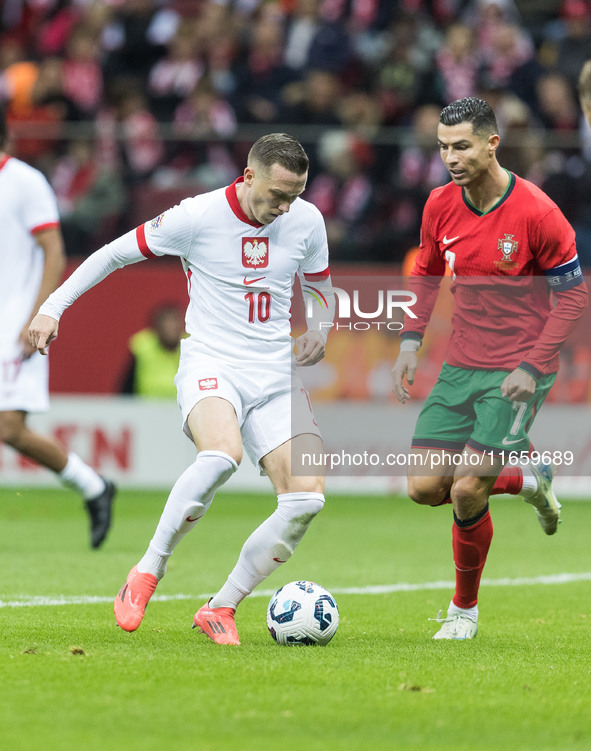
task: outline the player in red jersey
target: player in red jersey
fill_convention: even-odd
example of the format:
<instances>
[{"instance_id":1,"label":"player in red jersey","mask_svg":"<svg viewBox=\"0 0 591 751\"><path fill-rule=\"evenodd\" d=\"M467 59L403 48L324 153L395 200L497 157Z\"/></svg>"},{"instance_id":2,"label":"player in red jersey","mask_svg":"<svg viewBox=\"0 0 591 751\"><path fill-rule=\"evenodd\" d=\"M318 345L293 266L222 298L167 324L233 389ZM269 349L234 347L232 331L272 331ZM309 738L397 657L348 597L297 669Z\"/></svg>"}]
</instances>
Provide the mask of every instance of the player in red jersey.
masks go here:
<instances>
[{"instance_id":1,"label":"player in red jersey","mask_svg":"<svg viewBox=\"0 0 591 751\"><path fill-rule=\"evenodd\" d=\"M577 257L574 232L556 205L539 188L502 168L496 154L500 140L494 111L483 99L467 98L449 104L441 113L437 135L441 155L452 181L432 192L424 208L420 249L408 286L417 295L416 318L406 317L399 356L393 370L393 393L404 404L410 396L403 379L412 385L418 362L417 355L447 265L452 270L454 299L453 329L441 373L418 418L412 445L421 461L408 472L408 494L417 503L434 506L453 503L452 545L456 572L455 593L435 639L463 639L476 637L478 614L477 600L480 580L493 533L487 499L495 492L521 493L535 508L545 533L555 533L561 509L552 490L553 465L524 461L522 467L503 467L512 451L526 457L530 446L527 432L554 380L558 366L558 351L587 306L588 295Z\"/></svg>"}]
</instances>

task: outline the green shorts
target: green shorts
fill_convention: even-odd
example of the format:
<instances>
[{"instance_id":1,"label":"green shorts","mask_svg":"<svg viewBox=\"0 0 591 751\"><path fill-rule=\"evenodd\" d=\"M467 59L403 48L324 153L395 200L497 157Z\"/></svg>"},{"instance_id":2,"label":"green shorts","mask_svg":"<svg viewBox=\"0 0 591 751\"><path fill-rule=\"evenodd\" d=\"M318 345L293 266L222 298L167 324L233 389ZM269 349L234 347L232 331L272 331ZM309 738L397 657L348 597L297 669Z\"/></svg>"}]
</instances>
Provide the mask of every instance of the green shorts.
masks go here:
<instances>
[{"instance_id":1,"label":"green shorts","mask_svg":"<svg viewBox=\"0 0 591 751\"><path fill-rule=\"evenodd\" d=\"M436 383L425 403L418 418L412 443L413 448L446 449L452 451L461 451L466 446L480 452L528 451L529 445L528 432L538 411L547 395L556 377L556 373L539 376L535 393L528 402L514 402L501 395L500 387L507 375L508 371L465 369L444 363Z\"/></svg>"}]
</instances>

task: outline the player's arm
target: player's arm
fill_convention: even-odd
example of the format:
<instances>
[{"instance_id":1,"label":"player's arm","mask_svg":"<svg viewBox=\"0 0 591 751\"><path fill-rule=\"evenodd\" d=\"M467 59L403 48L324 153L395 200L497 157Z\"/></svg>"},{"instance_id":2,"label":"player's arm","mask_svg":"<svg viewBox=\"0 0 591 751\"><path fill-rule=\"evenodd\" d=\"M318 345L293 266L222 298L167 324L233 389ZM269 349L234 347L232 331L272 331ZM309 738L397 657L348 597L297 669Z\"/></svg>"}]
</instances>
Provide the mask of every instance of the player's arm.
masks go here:
<instances>
[{"instance_id":1,"label":"player's arm","mask_svg":"<svg viewBox=\"0 0 591 751\"><path fill-rule=\"evenodd\" d=\"M335 299L330 274L328 269L319 273L304 273L304 278L302 282L302 291L304 299L307 331L296 340L296 364L300 366L307 366L315 364L324 358L326 341L333 322L335 310Z\"/></svg>"},{"instance_id":2,"label":"player's arm","mask_svg":"<svg viewBox=\"0 0 591 751\"><path fill-rule=\"evenodd\" d=\"M421 346L424 333L430 319L439 291L441 280L445 273L445 262L433 237L430 205L427 201L423 215L420 246L414 267L408 280L408 290L416 295L416 302L412 308L413 315L405 314L401 338L400 352L392 370L392 390L397 399L403 404L411 397L404 383L405 377L408 384L412 386L418 363L417 353Z\"/></svg>"},{"instance_id":3,"label":"player's arm","mask_svg":"<svg viewBox=\"0 0 591 751\"><path fill-rule=\"evenodd\" d=\"M535 345L525 356L519 366L506 377L501 387L502 395L514 401L527 401L534 394L538 379L545 370L545 364L551 361L574 330L588 305L588 289L582 275L577 257L573 261L555 268L551 287L555 304ZM575 276L572 276L567 267L575 270Z\"/></svg>"},{"instance_id":4,"label":"player's arm","mask_svg":"<svg viewBox=\"0 0 591 751\"><path fill-rule=\"evenodd\" d=\"M58 335L58 325L62 314L77 298L100 282L116 269L146 259L145 254L139 249L135 229L101 248L91 255L69 276L67 280L50 295L40 307L29 328L29 341L31 346L43 354L47 354L47 345Z\"/></svg>"},{"instance_id":5,"label":"player's arm","mask_svg":"<svg viewBox=\"0 0 591 751\"><path fill-rule=\"evenodd\" d=\"M515 370L507 376L501 387L503 395L515 401L525 401L533 395L539 376L546 371L546 365L555 357L578 323L588 305L588 292L577 256L574 231L559 209L556 207L541 218L533 230L538 234L535 239L536 259L544 274L555 303L537 340L531 349L524 354L523 360Z\"/></svg>"},{"instance_id":6,"label":"player's arm","mask_svg":"<svg viewBox=\"0 0 591 751\"><path fill-rule=\"evenodd\" d=\"M36 349L29 343L28 332L29 326L36 312L41 304L58 286L64 270L66 262L62 235L58 225L44 228L35 233L35 240L44 253L44 268L38 295L27 322L24 327L19 338L22 345L25 357L30 356Z\"/></svg>"},{"instance_id":7,"label":"player's arm","mask_svg":"<svg viewBox=\"0 0 591 751\"><path fill-rule=\"evenodd\" d=\"M130 264L164 255L184 257L190 248L194 228L190 213L190 202L184 201L152 220L141 225L98 250L86 259L60 287L53 292L40 308L29 329L29 342L43 354L47 354L47 344L57 336L59 320L64 311L79 297L101 281L114 271Z\"/></svg>"}]
</instances>

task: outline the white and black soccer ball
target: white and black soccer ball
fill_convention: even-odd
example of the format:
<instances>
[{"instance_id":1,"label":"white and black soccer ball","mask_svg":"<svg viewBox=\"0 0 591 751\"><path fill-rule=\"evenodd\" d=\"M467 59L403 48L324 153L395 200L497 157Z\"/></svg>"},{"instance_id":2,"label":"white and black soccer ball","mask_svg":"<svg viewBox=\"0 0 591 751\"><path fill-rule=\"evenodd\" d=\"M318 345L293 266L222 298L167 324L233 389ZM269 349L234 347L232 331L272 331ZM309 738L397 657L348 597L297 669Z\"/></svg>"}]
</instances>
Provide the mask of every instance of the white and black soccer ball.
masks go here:
<instances>
[{"instance_id":1,"label":"white and black soccer ball","mask_svg":"<svg viewBox=\"0 0 591 751\"><path fill-rule=\"evenodd\" d=\"M283 586L272 596L267 609L267 625L272 638L280 644L287 645L303 644L314 645L326 645L334 635L339 625L339 611L334 597L320 585L309 581L295 581Z\"/></svg>"}]
</instances>

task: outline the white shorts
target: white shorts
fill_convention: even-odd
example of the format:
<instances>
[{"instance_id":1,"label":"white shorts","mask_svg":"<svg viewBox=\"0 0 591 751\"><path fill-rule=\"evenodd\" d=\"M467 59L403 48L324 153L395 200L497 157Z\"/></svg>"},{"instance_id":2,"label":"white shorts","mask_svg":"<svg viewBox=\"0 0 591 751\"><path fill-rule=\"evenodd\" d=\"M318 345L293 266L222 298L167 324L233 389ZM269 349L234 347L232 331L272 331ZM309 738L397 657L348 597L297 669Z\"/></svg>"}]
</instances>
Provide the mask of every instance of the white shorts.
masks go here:
<instances>
[{"instance_id":1,"label":"white shorts","mask_svg":"<svg viewBox=\"0 0 591 751\"><path fill-rule=\"evenodd\" d=\"M23 360L19 355L18 348L1 348L0 353L0 411L43 412L49 410L49 390L48 386L49 376L48 357L35 352L30 358Z\"/></svg>"},{"instance_id":2,"label":"white shorts","mask_svg":"<svg viewBox=\"0 0 591 751\"><path fill-rule=\"evenodd\" d=\"M179 404L182 414L184 432L192 439L186 420L194 406L205 397L221 397L233 405L241 432L244 449L256 467L262 458L271 451L297 435L308 433L320 435L307 392L292 366L282 367L280 363L276 370L271 367L257 364L234 367L223 361L196 353L185 339L181 352L179 370L175 379Z\"/></svg>"}]
</instances>

